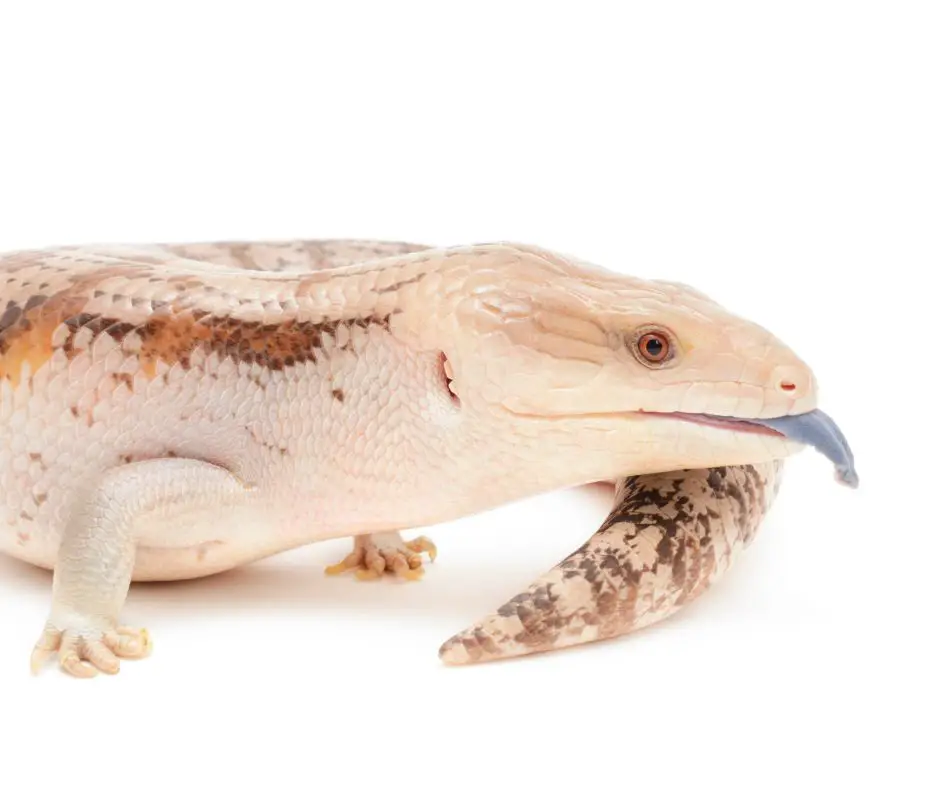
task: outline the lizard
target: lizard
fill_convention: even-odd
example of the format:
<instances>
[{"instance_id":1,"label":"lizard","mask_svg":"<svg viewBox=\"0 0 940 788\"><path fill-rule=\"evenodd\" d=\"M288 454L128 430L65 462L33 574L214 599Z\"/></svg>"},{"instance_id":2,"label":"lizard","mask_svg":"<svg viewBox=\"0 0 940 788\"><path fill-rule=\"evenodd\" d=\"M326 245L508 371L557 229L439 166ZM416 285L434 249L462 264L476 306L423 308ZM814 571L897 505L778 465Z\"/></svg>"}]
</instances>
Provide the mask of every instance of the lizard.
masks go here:
<instances>
[{"instance_id":1,"label":"lizard","mask_svg":"<svg viewBox=\"0 0 940 788\"><path fill-rule=\"evenodd\" d=\"M537 246L509 242L438 248L386 241L327 240L185 244L64 246L0 254L0 551L53 572L51 610L30 658L35 673L53 656L67 673L80 677L118 673L122 659L144 658L153 648L148 630L122 625L121 614L131 583L207 576L315 541L353 536L353 552L327 572L417 579L437 548L424 536L406 543L398 531L448 521L544 492L600 481L616 483L612 512L592 538L497 611L445 642L439 653L445 664L460 664L538 652L620 635L659 621L693 600L724 574L751 538L778 490L783 460L810 444L834 461L838 480L855 487L858 481L851 450L832 419L817 408L817 381L807 365L777 337L686 285L631 277Z\"/></svg>"}]
</instances>

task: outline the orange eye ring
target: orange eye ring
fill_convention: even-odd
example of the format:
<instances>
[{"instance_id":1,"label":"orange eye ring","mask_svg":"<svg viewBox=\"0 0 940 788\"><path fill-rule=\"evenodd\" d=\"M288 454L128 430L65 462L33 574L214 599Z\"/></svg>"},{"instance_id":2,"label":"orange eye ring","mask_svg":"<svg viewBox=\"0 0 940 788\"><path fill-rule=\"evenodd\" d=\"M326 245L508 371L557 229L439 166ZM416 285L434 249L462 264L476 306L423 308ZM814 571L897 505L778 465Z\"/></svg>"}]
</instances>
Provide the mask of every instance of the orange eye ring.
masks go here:
<instances>
[{"instance_id":1,"label":"orange eye ring","mask_svg":"<svg viewBox=\"0 0 940 788\"><path fill-rule=\"evenodd\" d=\"M668 335L662 331L656 330L644 330L637 338L635 344L635 352L639 360L650 366L661 366L673 357L672 343Z\"/></svg>"}]
</instances>

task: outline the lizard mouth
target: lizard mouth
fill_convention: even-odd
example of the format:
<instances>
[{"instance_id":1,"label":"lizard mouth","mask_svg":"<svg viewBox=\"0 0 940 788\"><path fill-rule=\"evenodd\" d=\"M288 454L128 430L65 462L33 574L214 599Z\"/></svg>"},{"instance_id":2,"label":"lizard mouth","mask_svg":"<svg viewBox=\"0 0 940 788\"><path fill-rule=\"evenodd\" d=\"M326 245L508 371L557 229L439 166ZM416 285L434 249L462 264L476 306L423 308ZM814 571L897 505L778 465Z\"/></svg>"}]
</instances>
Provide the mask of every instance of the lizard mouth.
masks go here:
<instances>
[{"instance_id":1,"label":"lizard mouth","mask_svg":"<svg viewBox=\"0 0 940 788\"><path fill-rule=\"evenodd\" d=\"M790 440L813 447L833 462L838 480L851 487L858 487L858 476L854 463L854 456L843 434L831 417L817 409L806 413L765 419L732 417L678 412L652 412L644 411L644 415L666 417L733 431L761 434Z\"/></svg>"},{"instance_id":2,"label":"lizard mouth","mask_svg":"<svg viewBox=\"0 0 940 788\"><path fill-rule=\"evenodd\" d=\"M644 415L666 417L732 431L766 435L781 438L787 438L784 434L760 422L739 419L732 417L711 416L707 414L676 412L659 412L643 411Z\"/></svg>"}]
</instances>

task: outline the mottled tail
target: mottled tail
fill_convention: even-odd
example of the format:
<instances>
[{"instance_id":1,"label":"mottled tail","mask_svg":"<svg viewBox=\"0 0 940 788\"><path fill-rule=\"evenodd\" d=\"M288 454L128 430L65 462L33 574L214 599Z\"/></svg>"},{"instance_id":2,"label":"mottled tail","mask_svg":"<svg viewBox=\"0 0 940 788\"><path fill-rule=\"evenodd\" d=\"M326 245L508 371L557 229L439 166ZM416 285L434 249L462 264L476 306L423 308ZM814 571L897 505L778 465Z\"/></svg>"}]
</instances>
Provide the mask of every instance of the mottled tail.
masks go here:
<instances>
[{"instance_id":1,"label":"mottled tail","mask_svg":"<svg viewBox=\"0 0 940 788\"><path fill-rule=\"evenodd\" d=\"M749 543L778 489L781 462L683 471L622 478L617 484L613 509L596 534L580 548L491 615L445 642L439 653L446 664L462 664L536 653L619 636L661 621L692 601L728 570L739 553Z\"/></svg>"}]
</instances>

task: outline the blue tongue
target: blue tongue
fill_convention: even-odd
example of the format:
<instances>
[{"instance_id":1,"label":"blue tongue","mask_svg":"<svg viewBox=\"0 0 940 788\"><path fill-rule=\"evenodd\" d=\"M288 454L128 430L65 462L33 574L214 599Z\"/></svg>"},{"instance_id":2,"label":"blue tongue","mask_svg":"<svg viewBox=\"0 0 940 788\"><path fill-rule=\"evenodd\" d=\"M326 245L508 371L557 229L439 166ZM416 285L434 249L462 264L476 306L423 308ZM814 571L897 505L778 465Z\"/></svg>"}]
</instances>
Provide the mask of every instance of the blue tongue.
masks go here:
<instances>
[{"instance_id":1,"label":"blue tongue","mask_svg":"<svg viewBox=\"0 0 940 788\"><path fill-rule=\"evenodd\" d=\"M858 487L859 479L855 467L853 454L844 436L836 424L827 414L818 409L804 414L767 419L741 419L744 421L768 427L788 438L814 447L834 463L839 481L853 488Z\"/></svg>"}]
</instances>

